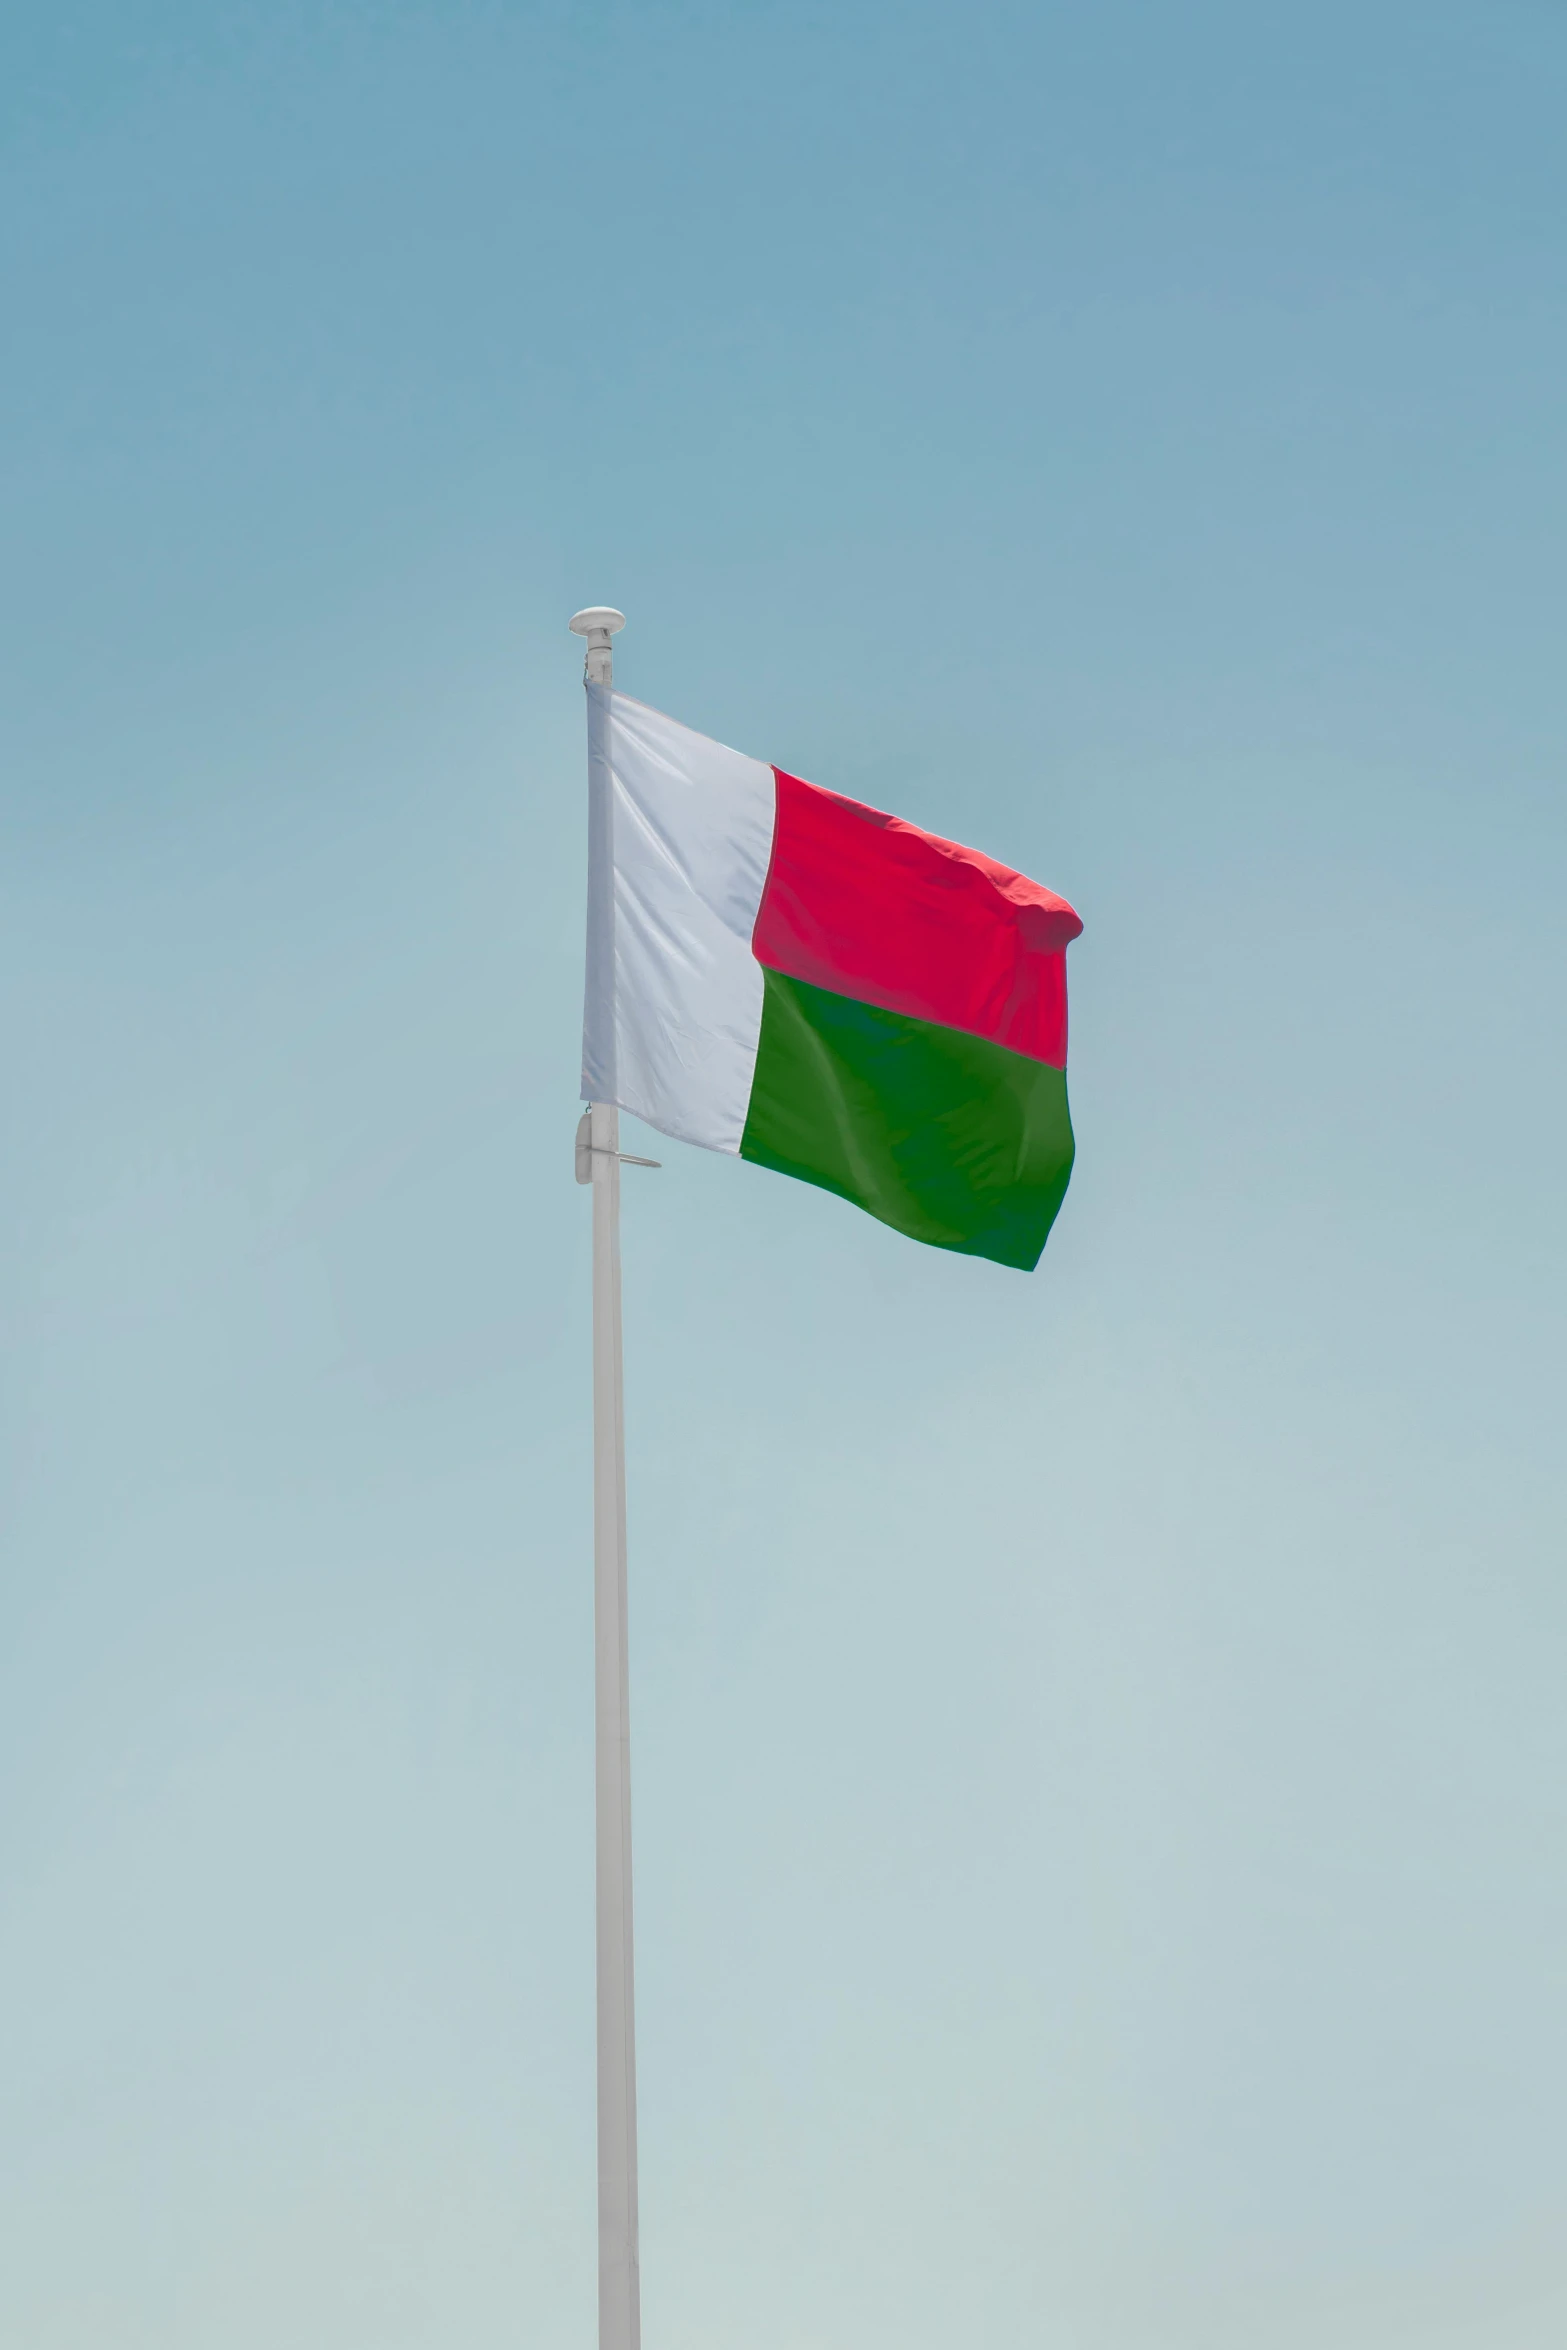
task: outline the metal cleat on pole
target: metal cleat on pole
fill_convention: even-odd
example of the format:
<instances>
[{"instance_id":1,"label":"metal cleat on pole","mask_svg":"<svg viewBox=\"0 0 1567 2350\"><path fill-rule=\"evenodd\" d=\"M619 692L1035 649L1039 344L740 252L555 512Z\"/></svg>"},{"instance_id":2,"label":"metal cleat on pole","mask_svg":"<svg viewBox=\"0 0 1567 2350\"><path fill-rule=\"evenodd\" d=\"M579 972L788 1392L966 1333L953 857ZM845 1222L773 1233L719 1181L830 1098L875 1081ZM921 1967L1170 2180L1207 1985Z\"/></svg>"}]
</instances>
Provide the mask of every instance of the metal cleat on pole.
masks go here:
<instances>
[{"instance_id":1,"label":"metal cleat on pole","mask_svg":"<svg viewBox=\"0 0 1567 2350\"><path fill-rule=\"evenodd\" d=\"M577 1126L575 1141L575 1180L580 1185L589 1185L592 1180L592 1161L597 1147L591 1142L592 1120L590 1111L584 1111ZM633 1154L616 1152L619 1163L660 1170L662 1162Z\"/></svg>"}]
</instances>

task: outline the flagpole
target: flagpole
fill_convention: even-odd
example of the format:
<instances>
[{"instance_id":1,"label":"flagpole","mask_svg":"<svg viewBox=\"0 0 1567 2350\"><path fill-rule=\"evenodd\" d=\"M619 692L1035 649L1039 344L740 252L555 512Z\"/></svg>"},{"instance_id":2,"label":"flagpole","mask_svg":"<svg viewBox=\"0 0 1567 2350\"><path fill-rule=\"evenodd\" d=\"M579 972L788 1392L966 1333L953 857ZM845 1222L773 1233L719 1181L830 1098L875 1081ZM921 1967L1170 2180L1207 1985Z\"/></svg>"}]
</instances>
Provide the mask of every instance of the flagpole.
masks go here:
<instances>
[{"instance_id":1,"label":"flagpole","mask_svg":"<svg viewBox=\"0 0 1567 2350\"><path fill-rule=\"evenodd\" d=\"M621 1166L617 1107L591 1103L578 1138L578 1177L592 1187L592 1290L595 1632L595 1733L599 2350L640 2350L640 2328L626 1569L626 1510L619 1212ZM576 613L569 628L587 639L586 676L590 684L612 685L612 636L625 624L621 613L601 606ZM594 858L589 890L612 891L612 857ZM610 939L613 905L596 908L598 936Z\"/></svg>"}]
</instances>

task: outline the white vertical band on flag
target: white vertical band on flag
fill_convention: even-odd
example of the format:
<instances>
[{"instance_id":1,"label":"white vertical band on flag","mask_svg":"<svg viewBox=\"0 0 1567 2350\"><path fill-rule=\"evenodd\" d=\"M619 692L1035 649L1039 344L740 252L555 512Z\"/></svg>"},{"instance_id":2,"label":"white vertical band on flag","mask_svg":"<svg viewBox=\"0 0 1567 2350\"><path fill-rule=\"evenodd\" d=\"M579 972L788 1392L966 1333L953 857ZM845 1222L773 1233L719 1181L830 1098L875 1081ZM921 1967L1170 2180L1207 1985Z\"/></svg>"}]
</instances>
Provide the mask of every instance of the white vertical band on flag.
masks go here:
<instances>
[{"instance_id":1,"label":"white vertical band on flag","mask_svg":"<svg viewBox=\"0 0 1567 2350\"><path fill-rule=\"evenodd\" d=\"M582 1087L583 1101L617 1105L614 964L613 783L610 762L609 723L611 692L590 681L587 685L589 856Z\"/></svg>"},{"instance_id":2,"label":"white vertical band on flag","mask_svg":"<svg viewBox=\"0 0 1567 2350\"><path fill-rule=\"evenodd\" d=\"M589 684L590 881L582 1097L616 1104L672 1137L728 1153L738 1152L748 1110L760 1030L764 983L751 943L772 850L777 789L771 767L728 748L611 689Z\"/></svg>"}]
</instances>

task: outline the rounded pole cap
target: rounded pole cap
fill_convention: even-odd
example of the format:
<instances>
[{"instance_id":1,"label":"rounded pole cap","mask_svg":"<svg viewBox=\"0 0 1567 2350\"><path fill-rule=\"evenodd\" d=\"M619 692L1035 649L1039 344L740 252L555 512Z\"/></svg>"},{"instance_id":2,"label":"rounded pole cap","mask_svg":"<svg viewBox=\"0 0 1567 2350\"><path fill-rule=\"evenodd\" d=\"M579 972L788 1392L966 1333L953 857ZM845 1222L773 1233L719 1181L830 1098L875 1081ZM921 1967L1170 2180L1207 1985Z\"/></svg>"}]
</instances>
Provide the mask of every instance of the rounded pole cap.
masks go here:
<instances>
[{"instance_id":1,"label":"rounded pole cap","mask_svg":"<svg viewBox=\"0 0 1567 2350\"><path fill-rule=\"evenodd\" d=\"M612 636L626 625L624 614L611 607L589 607L575 613L568 623L569 631L585 637L599 631Z\"/></svg>"}]
</instances>

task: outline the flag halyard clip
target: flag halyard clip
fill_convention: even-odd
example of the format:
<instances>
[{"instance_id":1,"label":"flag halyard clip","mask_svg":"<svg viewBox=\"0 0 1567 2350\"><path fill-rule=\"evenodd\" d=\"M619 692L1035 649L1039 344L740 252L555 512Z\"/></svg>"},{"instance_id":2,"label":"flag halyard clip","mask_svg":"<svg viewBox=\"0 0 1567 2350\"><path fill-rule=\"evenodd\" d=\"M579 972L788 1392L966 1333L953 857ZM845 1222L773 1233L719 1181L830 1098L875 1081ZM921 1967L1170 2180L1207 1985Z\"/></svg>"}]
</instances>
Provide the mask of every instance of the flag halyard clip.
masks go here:
<instances>
[{"instance_id":1,"label":"flag halyard clip","mask_svg":"<svg viewBox=\"0 0 1567 2350\"><path fill-rule=\"evenodd\" d=\"M619 1163L660 1170L662 1162L633 1154L608 1151L592 1144L590 1139L591 1123L589 1114L584 1112L579 1121L575 1141L575 1180L580 1185L589 1185L592 1180L592 1158L599 1155L618 1158Z\"/></svg>"}]
</instances>

